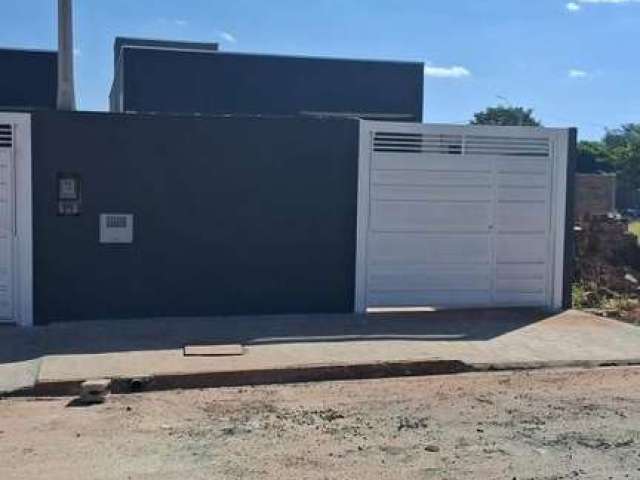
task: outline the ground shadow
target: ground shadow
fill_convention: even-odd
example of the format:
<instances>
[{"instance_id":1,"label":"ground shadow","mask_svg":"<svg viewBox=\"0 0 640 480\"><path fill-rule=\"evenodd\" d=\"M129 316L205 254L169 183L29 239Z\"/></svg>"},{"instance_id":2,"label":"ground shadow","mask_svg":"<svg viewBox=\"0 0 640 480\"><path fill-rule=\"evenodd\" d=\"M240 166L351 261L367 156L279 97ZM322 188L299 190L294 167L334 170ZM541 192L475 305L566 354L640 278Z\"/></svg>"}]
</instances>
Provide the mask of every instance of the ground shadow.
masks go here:
<instances>
[{"instance_id":1,"label":"ground shadow","mask_svg":"<svg viewBox=\"0 0 640 480\"><path fill-rule=\"evenodd\" d=\"M79 398L73 398L73 399L67 402L65 406L65 408L89 408L94 407L98 405L100 405L105 402L87 402Z\"/></svg>"},{"instance_id":2,"label":"ground shadow","mask_svg":"<svg viewBox=\"0 0 640 480\"><path fill-rule=\"evenodd\" d=\"M540 309L484 309L411 313L386 313L365 315L341 314L313 315L286 315L192 318L159 318L73 322L62 322L34 328L0 327L0 364L30 360L45 355L87 354L132 351L179 349L188 344L222 344L237 343L246 345L321 342L387 341L391 340L412 341L480 341L492 339L535 323L550 315Z\"/></svg>"}]
</instances>

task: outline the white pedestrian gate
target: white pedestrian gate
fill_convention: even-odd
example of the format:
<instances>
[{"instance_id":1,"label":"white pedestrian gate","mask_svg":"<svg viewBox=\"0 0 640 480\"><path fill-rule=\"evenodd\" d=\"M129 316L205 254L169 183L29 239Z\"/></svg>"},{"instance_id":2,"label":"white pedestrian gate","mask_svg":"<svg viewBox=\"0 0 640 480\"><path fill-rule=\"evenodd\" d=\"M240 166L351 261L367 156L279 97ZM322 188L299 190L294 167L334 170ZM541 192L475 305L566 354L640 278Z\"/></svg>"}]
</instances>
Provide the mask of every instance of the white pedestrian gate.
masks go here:
<instances>
[{"instance_id":1,"label":"white pedestrian gate","mask_svg":"<svg viewBox=\"0 0 640 480\"><path fill-rule=\"evenodd\" d=\"M11 322L29 326L33 323L32 300L32 237L31 158L31 130L30 115L18 113L0 113L0 322Z\"/></svg>"},{"instance_id":2,"label":"white pedestrian gate","mask_svg":"<svg viewBox=\"0 0 640 480\"><path fill-rule=\"evenodd\" d=\"M419 307L454 308L505 306L537 306L557 309L562 308L568 136L568 130L519 127L454 126L361 121L360 134L356 298L356 310L362 312L375 307Z\"/></svg>"},{"instance_id":3,"label":"white pedestrian gate","mask_svg":"<svg viewBox=\"0 0 640 480\"><path fill-rule=\"evenodd\" d=\"M10 145L11 137L11 125L0 125L0 321L13 320L14 276L15 222L15 187L12 148L5 146Z\"/></svg>"}]
</instances>

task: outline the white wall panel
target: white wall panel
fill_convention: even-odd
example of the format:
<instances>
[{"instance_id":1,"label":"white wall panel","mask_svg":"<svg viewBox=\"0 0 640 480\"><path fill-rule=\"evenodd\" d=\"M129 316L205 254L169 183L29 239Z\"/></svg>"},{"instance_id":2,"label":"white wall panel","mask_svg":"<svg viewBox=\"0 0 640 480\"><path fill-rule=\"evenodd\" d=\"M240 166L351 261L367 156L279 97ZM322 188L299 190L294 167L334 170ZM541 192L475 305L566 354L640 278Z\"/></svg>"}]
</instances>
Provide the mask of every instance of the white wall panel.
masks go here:
<instances>
[{"instance_id":1,"label":"white wall panel","mask_svg":"<svg viewBox=\"0 0 640 480\"><path fill-rule=\"evenodd\" d=\"M496 158L495 163L495 169L498 174L507 173L541 174L546 174L549 168L550 163L547 158L526 159L515 157L502 157L500 158Z\"/></svg>"},{"instance_id":2,"label":"white wall panel","mask_svg":"<svg viewBox=\"0 0 640 480\"><path fill-rule=\"evenodd\" d=\"M533 263L525 263L520 262L516 263L497 263L496 268L496 278L508 280L510 279L533 278L540 279L544 281L547 274L546 270L547 268L547 264L541 262Z\"/></svg>"},{"instance_id":3,"label":"white wall panel","mask_svg":"<svg viewBox=\"0 0 640 480\"><path fill-rule=\"evenodd\" d=\"M369 238L369 265L387 264L407 266L425 264L460 264L464 265L487 264L490 260L490 243L487 235L431 235L411 233L380 233L372 232Z\"/></svg>"},{"instance_id":4,"label":"white wall panel","mask_svg":"<svg viewBox=\"0 0 640 480\"><path fill-rule=\"evenodd\" d=\"M499 232L546 232L549 226L548 211L546 203L542 202L535 203L531 202L514 203L498 202L496 209L496 227Z\"/></svg>"},{"instance_id":5,"label":"white wall panel","mask_svg":"<svg viewBox=\"0 0 640 480\"><path fill-rule=\"evenodd\" d=\"M498 264L503 263L543 263L548 261L548 239L546 235L526 235L502 234L496 236L496 260Z\"/></svg>"},{"instance_id":6,"label":"white wall panel","mask_svg":"<svg viewBox=\"0 0 640 480\"><path fill-rule=\"evenodd\" d=\"M373 231L440 232L465 232L488 231L491 217L491 204L487 202L480 203L470 202L452 203L454 202L386 201L377 200L372 202L371 209L371 226Z\"/></svg>"},{"instance_id":7,"label":"white wall panel","mask_svg":"<svg viewBox=\"0 0 640 480\"><path fill-rule=\"evenodd\" d=\"M493 192L490 186L396 186L380 185L374 184L371 188L373 200L404 200L441 201L458 202L462 201L473 202L490 202L493 198Z\"/></svg>"},{"instance_id":8,"label":"white wall panel","mask_svg":"<svg viewBox=\"0 0 640 480\"><path fill-rule=\"evenodd\" d=\"M488 289L481 291L466 291L462 293L459 291L412 291L388 292L368 291L369 307L411 307L426 306L438 308L489 307L492 303L491 294Z\"/></svg>"},{"instance_id":9,"label":"white wall panel","mask_svg":"<svg viewBox=\"0 0 640 480\"><path fill-rule=\"evenodd\" d=\"M497 190L497 198L498 202L511 202L518 201L541 202L547 202L549 195L549 189L543 186L537 187L511 186L499 186Z\"/></svg>"},{"instance_id":10,"label":"white wall panel","mask_svg":"<svg viewBox=\"0 0 640 480\"><path fill-rule=\"evenodd\" d=\"M508 291L510 292L497 292L494 299L494 306L513 307L538 307L545 306L546 297L544 293L521 293Z\"/></svg>"},{"instance_id":11,"label":"white wall panel","mask_svg":"<svg viewBox=\"0 0 640 480\"><path fill-rule=\"evenodd\" d=\"M371 183L375 185L379 184L388 185L414 185L437 186L441 187L450 186L491 186L493 183L493 177L490 172L438 171L427 171L421 170L408 172L404 170L373 170L371 173Z\"/></svg>"},{"instance_id":12,"label":"white wall panel","mask_svg":"<svg viewBox=\"0 0 640 480\"><path fill-rule=\"evenodd\" d=\"M503 295L507 295L511 292L518 293L529 293L544 294L545 288L544 279L527 278L505 279L498 278L496 281L496 289L498 294Z\"/></svg>"},{"instance_id":13,"label":"white wall panel","mask_svg":"<svg viewBox=\"0 0 640 480\"><path fill-rule=\"evenodd\" d=\"M419 170L442 171L488 172L491 172L491 159L479 159L474 162L469 162L460 155L423 154L419 153L386 153L376 153L372 159L372 164L373 170Z\"/></svg>"},{"instance_id":14,"label":"white wall panel","mask_svg":"<svg viewBox=\"0 0 640 480\"><path fill-rule=\"evenodd\" d=\"M463 265L454 265L443 267L442 265L378 266L371 267L368 273L368 282L370 289L378 291L419 290L474 290L485 290L490 282L491 272L488 264L483 265L471 265L471 269Z\"/></svg>"},{"instance_id":15,"label":"white wall panel","mask_svg":"<svg viewBox=\"0 0 640 480\"><path fill-rule=\"evenodd\" d=\"M510 173L498 173L497 178L498 186L528 187L539 187L548 188L549 184L547 175L545 174Z\"/></svg>"}]
</instances>

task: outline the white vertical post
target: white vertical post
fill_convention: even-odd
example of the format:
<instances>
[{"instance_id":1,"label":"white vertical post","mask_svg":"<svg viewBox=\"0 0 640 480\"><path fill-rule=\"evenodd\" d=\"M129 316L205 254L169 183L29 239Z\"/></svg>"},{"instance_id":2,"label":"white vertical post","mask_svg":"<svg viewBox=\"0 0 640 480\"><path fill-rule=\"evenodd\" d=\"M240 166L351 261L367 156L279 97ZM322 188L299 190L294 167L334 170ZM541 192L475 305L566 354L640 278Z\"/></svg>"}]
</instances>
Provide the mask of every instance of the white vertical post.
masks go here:
<instances>
[{"instance_id":1,"label":"white vertical post","mask_svg":"<svg viewBox=\"0 0 640 480\"><path fill-rule=\"evenodd\" d=\"M58 0L58 77L57 106L59 110L71 111L75 109L74 72L73 58L74 54L73 39L73 23L72 0Z\"/></svg>"},{"instance_id":2,"label":"white vertical post","mask_svg":"<svg viewBox=\"0 0 640 480\"><path fill-rule=\"evenodd\" d=\"M558 130L555 135L554 176L554 195L553 204L555 208L553 215L554 227L553 231L554 251L554 256L553 291L551 303L551 309L559 311L563 308L564 278L565 260L565 233L567 214L567 194L568 182L567 171L569 159L568 157L569 145L569 130Z\"/></svg>"},{"instance_id":3,"label":"white vertical post","mask_svg":"<svg viewBox=\"0 0 640 480\"><path fill-rule=\"evenodd\" d=\"M366 271L367 259L367 237L369 225L370 195L370 168L373 130L370 126L370 122L363 120L359 120L360 127L359 132L358 176L357 207L356 255L354 306L355 313L365 314L367 311L366 288L367 275Z\"/></svg>"}]
</instances>

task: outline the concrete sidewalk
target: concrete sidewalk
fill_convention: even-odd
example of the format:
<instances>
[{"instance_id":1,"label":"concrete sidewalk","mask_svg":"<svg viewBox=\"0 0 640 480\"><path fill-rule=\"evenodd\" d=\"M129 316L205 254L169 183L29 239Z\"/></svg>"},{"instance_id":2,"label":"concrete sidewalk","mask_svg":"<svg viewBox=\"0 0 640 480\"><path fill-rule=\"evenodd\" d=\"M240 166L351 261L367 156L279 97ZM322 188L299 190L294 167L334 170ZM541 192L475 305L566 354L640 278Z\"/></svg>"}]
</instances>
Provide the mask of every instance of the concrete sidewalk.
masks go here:
<instances>
[{"instance_id":1,"label":"concrete sidewalk","mask_svg":"<svg viewBox=\"0 0 640 480\"><path fill-rule=\"evenodd\" d=\"M446 373L477 370L613 364L640 364L640 328L576 311L549 316L535 310L513 309L436 312L432 313L359 316L339 315L198 318L194 319L156 319L63 323L30 330L11 328L0 329L0 342L5 348L0 357L0 391L23 390L38 394L73 394L82 380L94 378L114 378L120 390L127 390L131 378L141 378L149 382L142 387L151 389L268 383L310 380ZM191 344L243 344L245 353L239 356L184 357L182 347Z\"/></svg>"}]
</instances>

